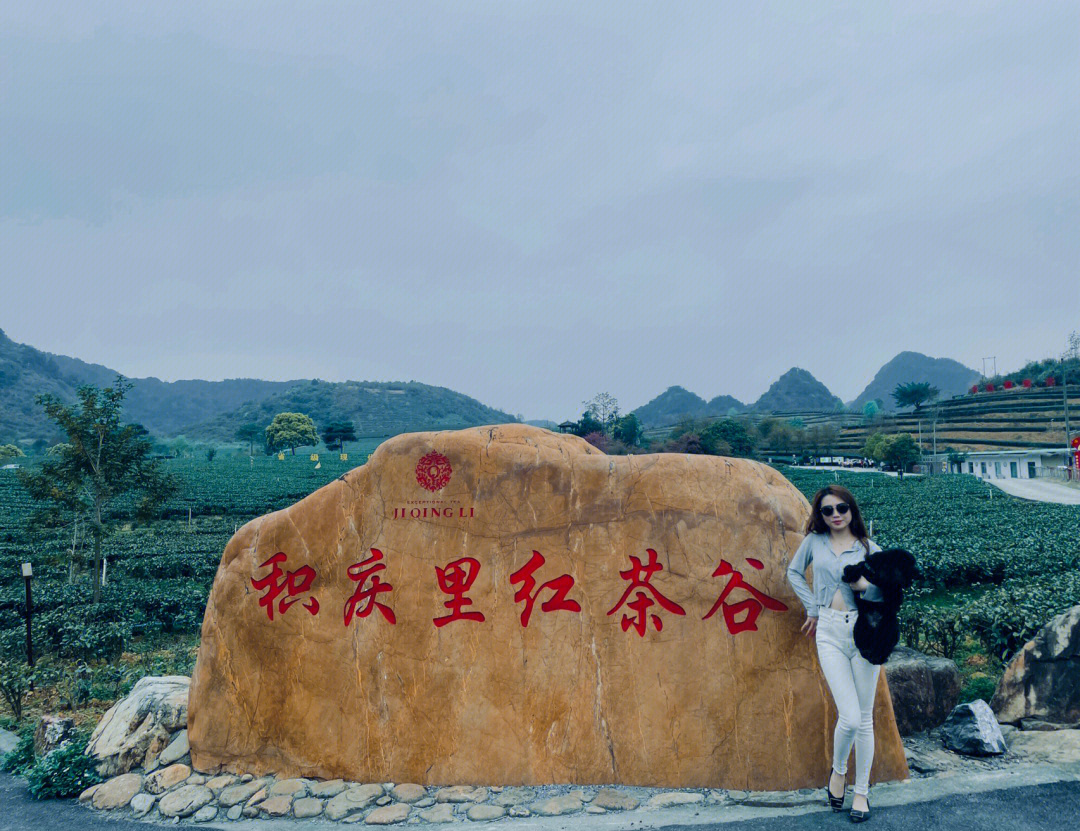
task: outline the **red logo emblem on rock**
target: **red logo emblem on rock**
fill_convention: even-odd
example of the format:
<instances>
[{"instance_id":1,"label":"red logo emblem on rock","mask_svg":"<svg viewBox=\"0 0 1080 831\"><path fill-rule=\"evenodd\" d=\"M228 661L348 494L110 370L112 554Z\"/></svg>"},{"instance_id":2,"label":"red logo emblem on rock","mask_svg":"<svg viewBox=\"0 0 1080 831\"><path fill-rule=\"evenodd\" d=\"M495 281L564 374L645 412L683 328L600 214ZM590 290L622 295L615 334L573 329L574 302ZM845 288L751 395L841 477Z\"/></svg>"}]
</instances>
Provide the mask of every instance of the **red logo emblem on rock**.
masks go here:
<instances>
[{"instance_id":1,"label":"red logo emblem on rock","mask_svg":"<svg viewBox=\"0 0 1080 831\"><path fill-rule=\"evenodd\" d=\"M452 469L449 460L443 454L433 451L420 459L416 468L416 474L417 482L424 488L432 492L440 490L447 485L451 477Z\"/></svg>"}]
</instances>

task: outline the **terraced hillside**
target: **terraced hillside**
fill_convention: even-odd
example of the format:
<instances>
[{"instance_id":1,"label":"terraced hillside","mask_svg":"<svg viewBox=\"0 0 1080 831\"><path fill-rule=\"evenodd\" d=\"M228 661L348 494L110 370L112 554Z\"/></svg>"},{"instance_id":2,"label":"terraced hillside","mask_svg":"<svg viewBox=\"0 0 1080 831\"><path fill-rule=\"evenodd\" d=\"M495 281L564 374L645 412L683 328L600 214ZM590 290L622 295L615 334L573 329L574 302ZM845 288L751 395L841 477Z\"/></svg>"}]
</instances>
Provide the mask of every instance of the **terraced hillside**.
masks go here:
<instances>
[{"instance_id":1,"label":"terraced hillside","mask_svg":"<svg viewBox=\"0 0 1080 831\"><path fill-rule=\"evenodd\" d=\"M938 449L949 447L968 452L1016 448L1058 448L1064 445L1064 401L1061 387L1030 389L1017 388L989 393L985 392L957 396L923 408L917 413L881 414L869 423L858 413L786 412L774 413L773 417L785 420L797 419L808 429L831 427L837 431L836 443L821 452L858 453L873 432L900 433L906 432L918 437L921 430L924 445L929 448L933 439L935 418ZM1080 386L1069 386L1070 427L1073 434L1080 432ZM779 451L765 443L759 445L759 452Z\"/></svg>"}]
</instances>

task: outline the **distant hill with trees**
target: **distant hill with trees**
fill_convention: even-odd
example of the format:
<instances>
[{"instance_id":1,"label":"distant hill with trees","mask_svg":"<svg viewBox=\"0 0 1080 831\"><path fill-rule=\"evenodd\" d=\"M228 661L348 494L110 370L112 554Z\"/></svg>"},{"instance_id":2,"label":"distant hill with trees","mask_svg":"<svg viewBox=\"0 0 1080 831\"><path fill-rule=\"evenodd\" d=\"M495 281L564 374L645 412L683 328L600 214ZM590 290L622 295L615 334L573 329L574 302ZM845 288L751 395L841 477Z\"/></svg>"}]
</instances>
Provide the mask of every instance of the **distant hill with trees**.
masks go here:
<instances>
[{"instance_id":1,"label":"distant hill with trees","mask_svg":"<svg viewBox=\"0 0 1080 831\"><path fill-rule=\"evenodd\" d=\"M415 382L333 382L310 380L260 400L246 403L235 409L184 429L186 438L202 441L232 441L242 426L251 423L268 425L279 412L305 413L318 425L334 422L353 422L358 436L388 436L409 431L455 429L479 425L514 422L515 416L486 406L467 396L449 389Z\"/></svg>"},{"instance_id":2,"label":"distant hill with trees","mask_svg":"<svg viewBox=\"0 0 1080 831\"><path fill-rule=\"evenodd\" d=\"M690 419L695 419L710 416L726 416L733 410L743 412L747 406L730 395L720 395L708 401L680 386L672 386L646 404L632 411L644 428L651 428L672 426Z\"/></svg>"},{"instance_id":3,"label":"distant hill with trees","mask_svg":"<svg viewBox=\"0 0 1080 831\"><path fill-rule=\"evenodd\" d=\"M844 409L844 404L807 370L797 367L793 367L782 375L752 406L753 411L764 412L816 411L823 412L831 412Z\"/></svg>"},{"instance_id":4,"label":"distant hill with trees","mask_svg":"<svg viewBox=\"0 0 1080 831\"><path fill-rule=\"evenodd\" d=\"M162 381L153 377L132 379L124 403L124 420L142 425L150 433L161 438L182 435L202 440L233 442L240 427L256 422L264 429L278 412L303 412L321 426L331 422L352 421L360 435L392 435L407 430L442 429L516 421L515 417L484 405L467 396L448 389L416 383L328 382L315 380L267 381L252 379ZM74 403L78 386L89 383L103 388L112 384L119 373L107 367L49 353L13 341L0 330L0 443L39 438L53 443L60 434L34 399L40 394L52 395L62 402Z\"/></svg>"},{"instance_id":5,"label":"distant hill with trees","mask_svg":"<svg viewBox=\"0 0 1080 831\"><path fill-rule=\"evenodd\" d=\"M892 393L898 384L928 383L940 391L939 398L944 399L967 392L971 385L980 380L980 373L954 360L946 358L933 358L918 352L906 351L898 354L881 368L860 395L846 405L849 409L859 411L870 401L876 401L879 409L886 412L895 412L898 408Z\"/></svg>"}]
</instances>

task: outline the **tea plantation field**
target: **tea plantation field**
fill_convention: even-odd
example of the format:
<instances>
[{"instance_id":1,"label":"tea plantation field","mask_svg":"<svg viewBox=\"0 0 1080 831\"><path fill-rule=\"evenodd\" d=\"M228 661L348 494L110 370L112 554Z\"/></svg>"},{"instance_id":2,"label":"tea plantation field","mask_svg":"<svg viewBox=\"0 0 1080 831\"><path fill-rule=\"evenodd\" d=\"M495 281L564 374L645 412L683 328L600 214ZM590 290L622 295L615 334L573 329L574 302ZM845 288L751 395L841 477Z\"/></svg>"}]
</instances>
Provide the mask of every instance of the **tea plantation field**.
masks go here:
<instances>
[{"instance_id":1,"label":"tea plantation field","mask_svg":"<svg viewBox=\"0 0 1080 831\"><path fill-rule=\"evenodd\" d=\"M146 673L190 673L204 607L222 550L237 526L258 515L287 506L361 463L377 442L352 446L348 462L324 454L318 470L305 454L285 458L218 455L214 460L168 460L165 465L183 484L161 519L147 525L123 528L106 542L108 569L102 604L91 604L90 539L75 540L76 573L69 579L74 528L42 528L32 520L33 507L11 470L0 470L0 645L8 655L21 652L24 635L24 587L18 566L27 559L34 564L34 643L40 657L38 687L27 709L75 708L89 719ZM1005 659L1051 616L1080 601L1080 512L1076 507L1023 502L999 493L969 476L897 479L879 475L779 468L809 499L821 485L837 480L856 495L866 520L874 520L874 538L884 547L902 546L916 554L923 574L904 610L904 639L916 648L957 658L985 687L993 683Z\"/></svg>"},{"instance_id":2,"label":"tea plantation field","mask_svg":"<svg viewBox=\"0 0 1080 831\"><path fill-rule=\"evenodd\" d=\"M204 459L166 460L165 469L179 477L181 488L160 519L146 525L124 526L102 545L108 562L102 604L91 604L92 539L79 532L74 558L83 565L69 582L74 527L44 528L33 521L34 507L11 470L0 470L0 650L24 655L25 627L25 591L19 565L27 560L33 564L34 643L39 662L39 688L44 686L54 700L36 703L64 706L111 700L126 691L143 673L190 673L206 600L223 549L237 527L258 515L287 506L360 464L377 445L376 441L353 443L347 461L322 453L318 470L305 453L284 458L218 455L212 462Z\"/></svg>"},{"instance_id":3,"label":"tea plantation field","mask_svg":"<svg viewBox=\"0 0 1080 831\"><path fill-rule=\"evenodd\" d=\"M854 493L867 525L873 519L873 539L884 548L903 547L915 554L922 574L903 610L905 640L916 649L954 657L967 638L974 638L987 658L998 662L1014 653L1047 619L1080 602L1080 510L1075 506L1030 502L1011 497L969 475L897 478L871 474L807 470L782 466L777 468L809 498L823 485L836 481Z\"/></svg>"}]
</instances>

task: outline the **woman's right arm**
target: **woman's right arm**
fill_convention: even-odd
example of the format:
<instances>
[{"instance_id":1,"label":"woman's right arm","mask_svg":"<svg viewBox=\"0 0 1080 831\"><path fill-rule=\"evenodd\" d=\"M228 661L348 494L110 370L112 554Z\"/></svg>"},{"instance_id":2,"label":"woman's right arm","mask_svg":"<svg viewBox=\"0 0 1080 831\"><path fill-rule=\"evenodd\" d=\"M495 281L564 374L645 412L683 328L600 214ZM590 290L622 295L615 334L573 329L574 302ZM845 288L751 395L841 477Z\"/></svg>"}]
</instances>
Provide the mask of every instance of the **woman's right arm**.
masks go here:
<instances>
[{"instance_id":1,"label":"woman's right arm","mask_svg":"<svg viewBox=\"0 0 1080 831\"><path fill-rule=\"evenodd\" d=\"M818 613L814 599L814 595L805 577L806 570L811 560L811 535L807 534L794 555L787 569L787 577L795 593L806 609L807 617L816 618Z\"/></svg>"}]
</instances>

